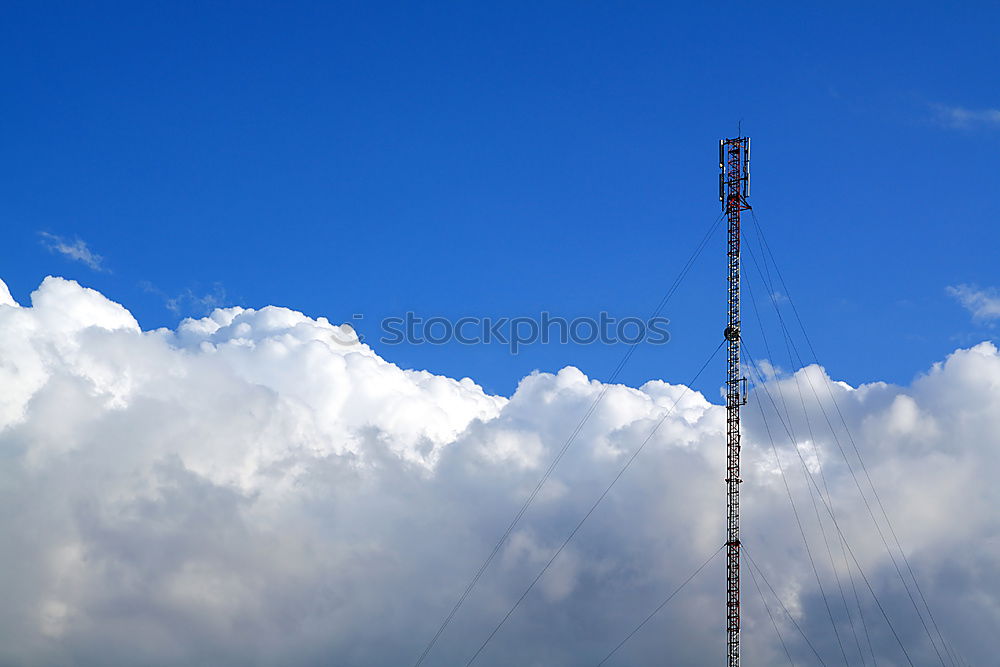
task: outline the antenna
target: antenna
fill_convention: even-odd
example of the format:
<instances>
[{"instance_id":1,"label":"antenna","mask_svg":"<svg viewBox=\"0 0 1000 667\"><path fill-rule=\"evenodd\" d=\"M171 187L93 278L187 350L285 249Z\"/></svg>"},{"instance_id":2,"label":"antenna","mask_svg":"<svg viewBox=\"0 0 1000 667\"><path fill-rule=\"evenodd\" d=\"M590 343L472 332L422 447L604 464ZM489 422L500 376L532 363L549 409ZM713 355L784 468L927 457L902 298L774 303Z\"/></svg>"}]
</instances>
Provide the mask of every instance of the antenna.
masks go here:
<instances>
[{"instance_id":1,"label":"antenna","mask_svg":"<svg viewBox=\"0 0 1000 667\"><path fill-rule=\"evenodd\" d=\"M727 473L725 481L727 486L727 667L739 667L740 661L740 512L739 499L740 469L740 407L746 404L745 378L741 377L740 350L740 223L741 211L751 209L746 199L749 193L749 138L739 137L720 141L720 193L728 223L728 324L723 334L728 344L726 397L727 411Z\"/></svg>"}]
</instances>

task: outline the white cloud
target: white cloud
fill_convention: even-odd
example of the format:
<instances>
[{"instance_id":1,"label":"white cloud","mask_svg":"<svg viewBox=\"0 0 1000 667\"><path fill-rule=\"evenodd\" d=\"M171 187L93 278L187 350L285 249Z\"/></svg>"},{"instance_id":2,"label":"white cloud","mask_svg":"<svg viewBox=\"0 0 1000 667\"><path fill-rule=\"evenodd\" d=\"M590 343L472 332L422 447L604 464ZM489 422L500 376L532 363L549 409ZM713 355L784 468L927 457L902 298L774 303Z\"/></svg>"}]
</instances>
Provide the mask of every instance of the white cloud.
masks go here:
<instances>
[{"instance_id":1,"label":"white cloud","mask_svg":"<svg viewBox=\"0 0 1000 667\"><path fill-rule=\"evenodd\" d=\"M1000 291L995 288L980 288L976 286L963 284L948 287L947 292L956 299L972 314L974 319L984 321L1000 319Z\"/></svg>"},{"instance_id":2,"label":"white cloud","mask_svg":"<svg viewBox=\"0 0 1000 667\"><path fill-rule=\"evenodd\" d=\"M410 665L567 436L604 386L574 369L528 375L510 398L487 395L476 383L397 368L362 344L335 344L333 324L282 308L224 308L170 330L143 331L125 308L70 281L48 277L24 307L0 304L0 531L5 538L0 573L0 664L50 664ZM462 664L675 399L682 399L634 465L476 664L594 664L721 542L724 528L724 408L678 385L655 381L638 388L613 386L513 536L436 647L428 665ZM831 384L942 628L975 665L993 659L985 638L1000 624L1000 494L991 477L1000 456L1000 355L990 343L955 352L909 386ZM828 593L837 590L795 451L823 467L841 525L917 664L929 664L932 653L824 423L820 405L833 415L823 368L812 366L768 383L774 399L801 406L789 423L799 447L780 437L776 443ZM765 395L758 389L745 413L744 540L827 661L839 654L759 418ZM620 652L612 664L645 664L669 654L676 664L716 664L722 652L723 568L718 559ZM780 663L782 651L748 581L745 598L744 656L755 664ZM860 591L880 664L902 664L902 657L860 580ZM798 663L811 664L810 652L786 619L777 619ZM839 628L856 654L848 625Z\"/></svg>"},{"instance_id":3,"label":"white cloud","mask_svg":"<svg viewBox=\"0 0 1000 667\"><path fill-rule=\"evenodd\" d=\"M978 126L985 126L1000 127L1000 109L973 109L957 106L935 105L935 109L940 122L950 127L959 128L968 128Z\"/></svg>"},{"instance_id":4,"label":"white cloud","mask_svg":"<svg viewBox=\"0 0 1000 667\"><path fill-rule=\"evenodd\" d=\"M81 262L95 271L105 271L104 260L102 256L95 253L89 248L86 242L78 238L72 240L44 231L39 233L43 245L51 251L62 255L72 260Z\"/></svg>"}]
</instances>

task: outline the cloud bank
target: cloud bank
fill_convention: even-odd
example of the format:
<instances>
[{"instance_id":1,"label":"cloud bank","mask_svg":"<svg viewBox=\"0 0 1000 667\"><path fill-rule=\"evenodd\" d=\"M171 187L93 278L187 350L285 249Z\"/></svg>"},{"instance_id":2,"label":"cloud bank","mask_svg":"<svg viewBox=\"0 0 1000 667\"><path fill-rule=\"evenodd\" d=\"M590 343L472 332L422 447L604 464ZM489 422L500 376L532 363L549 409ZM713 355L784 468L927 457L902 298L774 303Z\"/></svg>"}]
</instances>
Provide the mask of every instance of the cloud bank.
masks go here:
<instances>
[{"instance_id":1,"label":"cloud bank","mask_svg":"<svg viewBox=\"0 0 1000 667\"><path fill-rule=\"evenodd\" d=\"M345 345L339 327L284 308L224 308L170 330L143 331L127 309L72 281L49 277L22 307L0 289L0 533L4 534L0 583L0 663L43 665L411 665L527 494L604 385L571 368L526 376L510 398L488 395L475 383L399 368L360 343ZM678 404L633 466L475 664L563 666L595 664L723 541L724 408L681 385L654 380L638 388L612 386L574 445L425 664L463 665L628 457L677 400ZM1000 352L987 343L956 351L906 386L830 384L944 634L974 664L989 664L1000 613L1000 496L991 475L1000 461ZM916 665L937 660L823 418L834 413L823 368L811 366L769 381L770 396L789 405L795 446L772 417L770 426L831 610L826 610L759 414L768 401L759 390L748 407L744 447L744 540L783 602L827 663L841 661L838 634L853 665L869 650L860 625L850 628L836 579L854 607L846 568L829 521L835 568L827 555L796 449L813 471L822 468L841 527ZM608 664L718 664L723 652L724 563L718 558ZM744 655L749 664L787 664L783 649L748 579L745 590ZM880 666L906 663L889 629L855 571L861 605ZM770 598L776 622L796 664L815 664L812 652Z\"/></svg>"}]
</instances>

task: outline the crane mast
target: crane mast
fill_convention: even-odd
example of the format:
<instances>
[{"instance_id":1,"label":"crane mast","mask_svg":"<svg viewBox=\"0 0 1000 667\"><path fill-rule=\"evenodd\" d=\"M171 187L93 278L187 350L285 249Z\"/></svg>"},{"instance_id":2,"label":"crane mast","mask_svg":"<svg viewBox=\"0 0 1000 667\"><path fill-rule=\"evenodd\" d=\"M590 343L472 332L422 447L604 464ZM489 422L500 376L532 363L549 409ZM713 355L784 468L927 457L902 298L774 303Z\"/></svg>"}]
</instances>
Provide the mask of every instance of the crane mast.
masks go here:
<instances>
[{"instance_id":1,"label":"crane mast","mask_svg":"<svg viewBox=\"0 0 1000 667\"><path fill-rule=\"evenodd\" d=\"M728 223L728 324L724 332L728 350L726 394L727 424L727 472L725 481L727 489L727 667L738 667L740 663L740 488L740 407L746 403L746 380L741 375L740 350L740 272L741 212L748 209L750 139L745 137L720 140L719 153L719 194Z\"/></svg>"}]
</instances>

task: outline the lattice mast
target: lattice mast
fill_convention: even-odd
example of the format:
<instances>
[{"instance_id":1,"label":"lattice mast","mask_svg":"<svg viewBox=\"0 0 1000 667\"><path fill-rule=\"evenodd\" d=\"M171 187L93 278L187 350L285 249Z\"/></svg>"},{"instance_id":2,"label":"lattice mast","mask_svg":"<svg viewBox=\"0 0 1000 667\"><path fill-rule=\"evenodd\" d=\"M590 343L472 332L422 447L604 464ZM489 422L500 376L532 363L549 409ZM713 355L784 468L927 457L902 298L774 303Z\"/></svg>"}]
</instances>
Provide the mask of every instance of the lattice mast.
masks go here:
<instances>
[{"instance_id":1,"label":"lattice mast","mask_svg":"<svg viewBox=\"0 0 1000 667\"><path fill-rule=\"evenodd\" d=\"M740 352L740 238L740 218L742 210L748 210L750 139L745 137L720 140L719 155L720 171L719 194L728 222L728 324L724 332L728 347L726 396L727 412L727 531L727 663L729 667L738 667L740 663L740 508L739 502L740 468L740 407L746 403L746 380L741 375Z\"/></svg>"}]
</instances>

